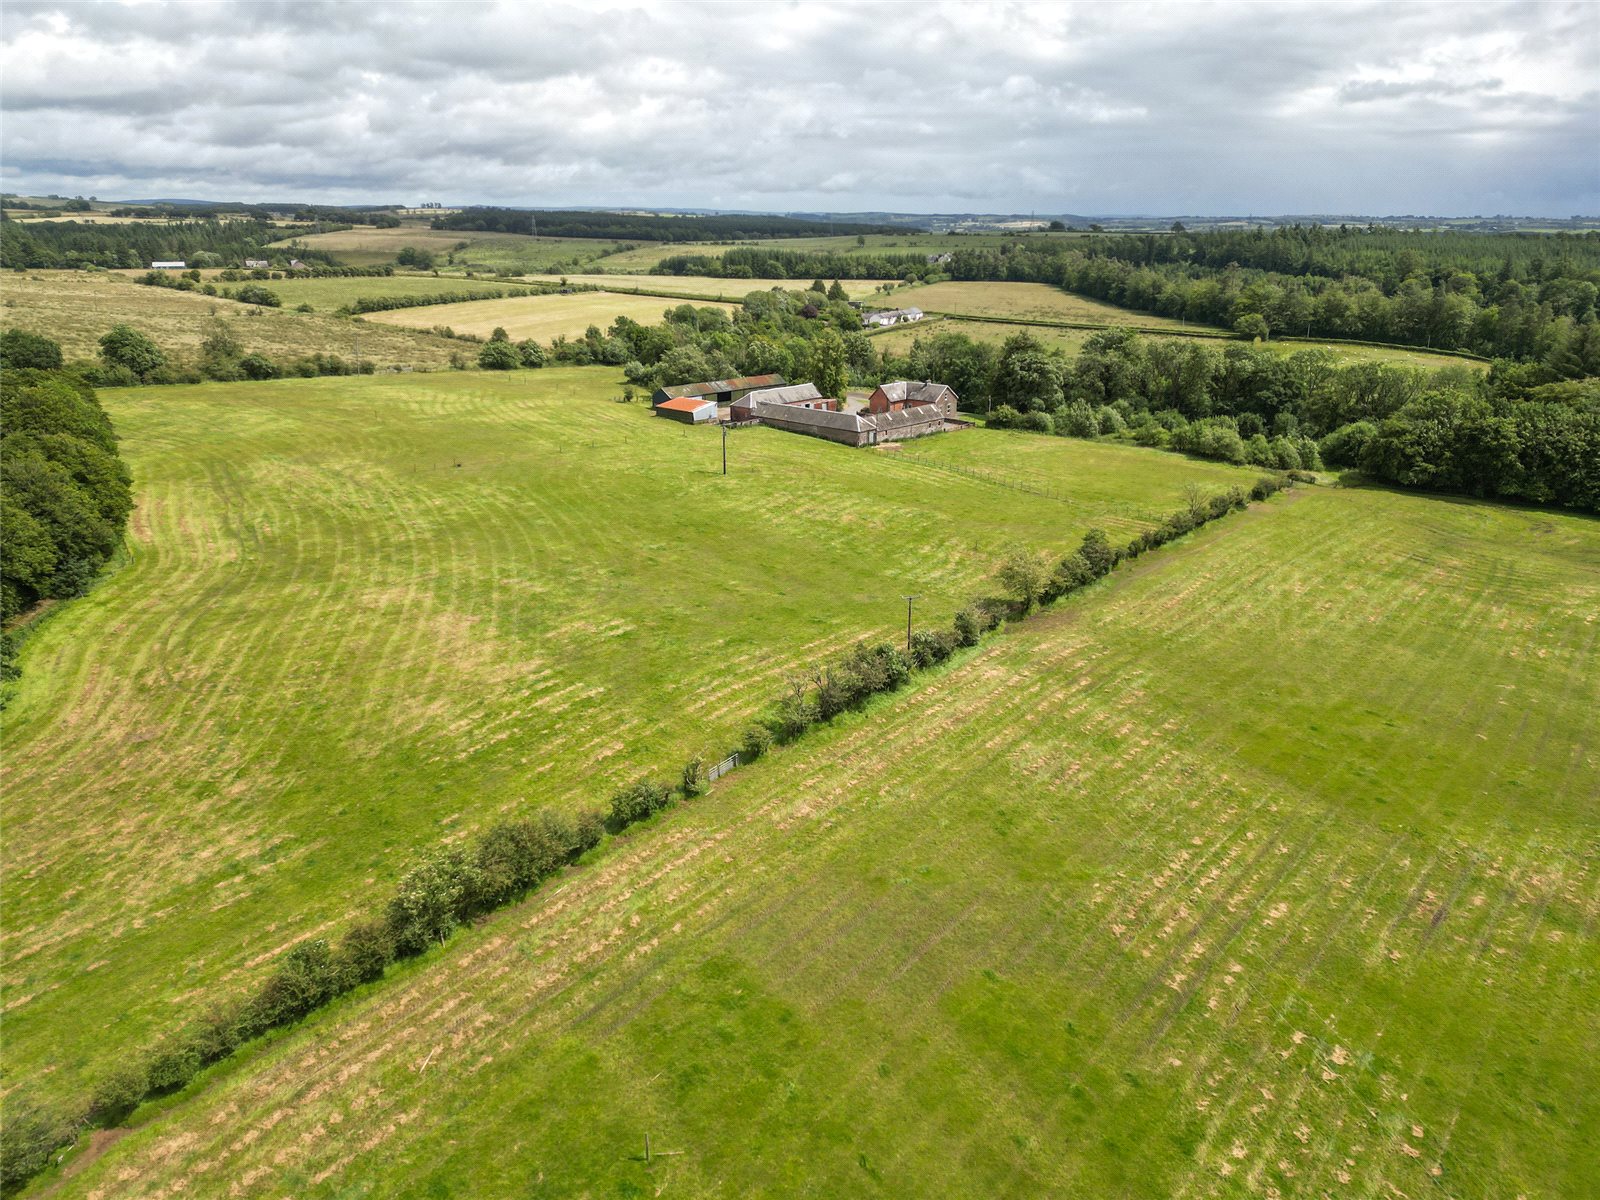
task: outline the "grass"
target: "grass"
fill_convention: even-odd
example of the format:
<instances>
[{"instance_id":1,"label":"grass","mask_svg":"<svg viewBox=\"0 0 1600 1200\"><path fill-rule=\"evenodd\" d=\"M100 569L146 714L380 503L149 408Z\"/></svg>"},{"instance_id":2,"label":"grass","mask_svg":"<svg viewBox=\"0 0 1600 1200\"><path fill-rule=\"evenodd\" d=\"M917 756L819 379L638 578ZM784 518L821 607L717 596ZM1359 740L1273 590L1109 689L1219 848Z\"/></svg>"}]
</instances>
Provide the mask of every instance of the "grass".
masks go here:
<instances>
[{"instance_id":1,"label":"grass","mask_svg":"<svg viewBox=\"0 0 1600 1200\"><path fill-rule=\"evenodd\" d=\"M1593 1003L1600 882L1593 713L1600 705L1600 532L1592 519L1390 493L1311 489L1206 530L1002 637L900 696L747 770L363 998L357 997L207 1081L68 1181L61 1196L205 1194L228 1187L239 1196L1230 1195L1570 1196L1599 1176L1600 1082ZM642 1161L643 1135L674 1155Z\"/></svg>"},{"instance_id":2,"label":"grass","mask_svg":"<svg viewBox=\"0 0 1600 1200\"><path fill-rule=\"evenodd\" d=\"M1108 325L1126 325L1178 331L1198 328L1172 319L1138 313L1131 310L1075 295L1048 284L1001 282L946 282L897 290L893 299L897 306L915 305L927 312L962 316L1001 317Z\"/></svg>"},{"instance_id":3,"label":"grass","mask_svg":"<svg viewBox=\"0 0 1600 1200\"><path fill-rule=\"evenodd\" d=\"M396 229L355 228L345 231L312 235L278 243L281 248L294 244L329 252L348 266L375 266L394 262L400 250L408 246L433 252L441 269L452 264L459 269L476 269L504 273L537 272L596 260L616 251L625 244L609 240L534 238L528 236L488 232L433 230L425 224L404 224Z\"/></svg>"},{"instance_id":4,"label":"grass","mask_svg":"<svg viewBox=\"0 0 1600 1200\"><path fill-rule=\"evenodd\" d=\"M997 345L1017 333L1027 333L1046 345L1060 350L1070 357L1076 355L1096 330L1002 323L991 321L967 321L956 318L935 318L905 326L894 327L871 336L874 348L903 355L908 353L917 337L928 338L941 333L958 333L973 339ZM1280 354L1290 354L1309 349L1327 350L1341 364L1370 361L1429 370L1466 365L1478 369L1487 369L1483 363L1454 356L1405 349L1310 341L1270 340L1264 347ZM1215 351L1229 344L1212 336L1194 336ZM1184 337L1183 332L1173 331L1149 337Z\"/></svg>"},{"instance_id":5,"label":"grass","mask_svg":"<svg viewBox=\"0 0 1600 1200\"><path fill-rule=\"evenodd\" d=\"M366 321L391 326L425 328L444 326L459 332L487 336L497 327L503 327L514 341L531 338L546 343L559 336L580 337L591 324L607 329L616 317L626 315L643 324L658 324L674 301L660 297L591 292L564 295L558 294L445 304L368 314ZM714 305L731 312L734 304Z\"/></svg>"},{"instance_id":6,"label":"grass","mask_svg":"<svg viewBox=\"0 0 1600 1200\"><path fill-rule=\"evenodd\" d=\"M445 301L452 295L494 289L511 294L522 294L515 286L484 279L467 279L463 277L401 274L387 277L345 277L267 280L260 284L278 295L287 308L308 302L317 312L331 312L360 298L399 295L436 295ZM241 284L220 284L238 288Z\"/></svg>"},{"instance_id":7,"label":"grass","mask_svg":"<svg viewBox=\"0 0 1600 1200\"><path fill-rule=\"evenodd\" d=\"M592 368L317 380L102 391L138 486L127 563L28 640L1 757L5 1075L66 1093L218 995L256 984L290 944L362 913L421 848L464 835L513 804L593 805L642 772L674 772L693 753L720 758L789 676L863 636L898 638L911 591L921 620L943 621L977 592L1009 543L1066 548L1097 520L1125 529L1178 507L1186 483L1220 485L1252 474L1177 457L1060 440L1053 461L1075 480L1071 505L772 430L736 432L729 476L719 475L720 436L655 419L643 405L616 405L617 373ZM992 433L950 434L982 459Z\"/></svg>"},{"instance_id":8,"label":"grass","mask_svg":"<svg viewBox=\"0 0 1600 1200\"><path fill-rule=\"evenodd\" d=\"M961 249L988 249L1016 243L1017 238L997 233L950 236L941 234L909 232L883 235L863 235L863 244L858 245L856 235L825 237L780 239L733 243L644 243L631 250L608 255L597 264L607 270L648 270L667 258L678 255L701 255L718 257L733 246L824 252L856 257L884 254L938 254ZM1029 236L1057 238L1088 235L1036 234Z\"/></svg>"},{"instance_id":9,"label":"grass","mask_svg":"<svg viewBox=\"0 0 1600 1200\"><path fill-rule=\"evenodd\" d=\"M804 291L810 287L812 280L748 279L731 279L707 276L681 276L638 274L570 274L564 277L576 285L585 283L610 288L626 288L635 287L652 291L721 297L735 302L753 291L762 291L774 288ZM846 280L840 283L849 298L856 299L871 295L878 287L880 281Z\"/></svg>"},{"instance_id":10,"label":"grass","mask_svg":"<svg viewBox=\"0 0 1600 1200\"><path fill-rule=\"evenodd\" d=\"M277 361L317 352L355 358L358 340L360 355L382 366L403 364L425 369L448 366L452 353L473 353L473 347L409 328L356 323L321 313L304 314L282 309L255 310L239 303L171 289L141 286L123 275L106 272L40 271L6 277L0 326L20 328L58 340L68 358L96 358L99 338L116 323L127 323L150 336L164 350L192 357L216 322L220 320L247 351L258 351ZM264 285L275 290L289 287L293 281L278 280ZM386 282L379 280L337 280L340 284Z\"/></svg>"}]
</instances>

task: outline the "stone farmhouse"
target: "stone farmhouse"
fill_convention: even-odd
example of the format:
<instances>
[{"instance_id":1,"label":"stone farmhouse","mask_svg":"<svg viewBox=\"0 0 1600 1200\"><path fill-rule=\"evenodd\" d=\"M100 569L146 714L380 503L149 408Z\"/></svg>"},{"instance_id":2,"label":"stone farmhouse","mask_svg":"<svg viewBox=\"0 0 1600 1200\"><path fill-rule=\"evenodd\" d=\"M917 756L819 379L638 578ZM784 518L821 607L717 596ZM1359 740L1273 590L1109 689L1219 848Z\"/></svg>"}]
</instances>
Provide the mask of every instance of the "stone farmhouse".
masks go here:
<instances>
[{"instance_id":1,"label":"stone farmhouse","mask_svg":"<svg viewBox=\"0 0 1600 1200\"><path fill-rule=\"evenodd\" d=\"M925 315L918 307L907 307L901 309L885 310L870 312L863 315L862 321L863 327L888 327L922 320Z\"/></svg>"}]
</instances>

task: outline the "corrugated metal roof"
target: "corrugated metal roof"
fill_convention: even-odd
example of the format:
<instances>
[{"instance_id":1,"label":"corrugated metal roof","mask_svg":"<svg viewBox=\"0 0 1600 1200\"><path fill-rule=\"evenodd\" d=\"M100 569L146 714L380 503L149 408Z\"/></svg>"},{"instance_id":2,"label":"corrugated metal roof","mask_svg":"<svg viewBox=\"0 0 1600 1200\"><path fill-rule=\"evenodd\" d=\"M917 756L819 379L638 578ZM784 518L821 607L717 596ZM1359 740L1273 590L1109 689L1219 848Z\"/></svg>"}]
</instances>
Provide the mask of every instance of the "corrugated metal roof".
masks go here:
<instances>
[{"instance_id":1,"label":"corrugated metal roof","mask_svg":"<svg viewBox=\"0 0 1600 1200\"><path fill-rule=\"evenodd\" d=\"M743 403L752 405L758 401L763 401L788 404L799 401L821 399L822 395L814 383L803 383L780 387L764 388L753 391L746 396Z\"/></svg>"},{"instance_id":2,"label":"corrugated metal roof","mask_svg":"<svg viewBox=\"0 0 1600 1200\"><path fill-rule=\"evenodd\" d=\"M779 374L760 375L664 387L660 390L670 397L676 398L701 396L709 394L784 385L787 381Z\"/></svg>"},{"instance_id":3,"label":"corrugated metal roof","mask_svg":"<svg viewBox=\"0 0 1600 1200\"><path fill-rule=\"evenodd\" d=\"M691 397L678 397L659 403L656 408L689 413L696 412L708 406L715 407L716 401Z\"/></svg>"}]
</instances>

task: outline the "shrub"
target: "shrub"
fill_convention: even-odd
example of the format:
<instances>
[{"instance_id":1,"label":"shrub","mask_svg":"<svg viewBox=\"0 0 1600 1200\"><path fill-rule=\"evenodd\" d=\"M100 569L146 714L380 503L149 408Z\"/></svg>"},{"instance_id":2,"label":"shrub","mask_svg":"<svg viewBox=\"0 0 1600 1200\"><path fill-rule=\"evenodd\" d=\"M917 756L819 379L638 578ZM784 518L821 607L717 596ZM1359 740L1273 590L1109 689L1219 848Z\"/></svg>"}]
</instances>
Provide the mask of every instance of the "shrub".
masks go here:
<instances>
[{"instance_id":1,"label":"shrub","mask_svg":"<svg viewBox=\"0 0 1600 1200\"><path fill-rule=\"evenodd\" d=\"M981 618L971 605L957 612L954 619L954 634L957 644L962 647L969 647L978 644L984 631L981 622Z\"/></svg>"},{"instance_id":2,"label":"shrub","mask_svg":"<svg viewBox=\"0 0 1600 1200\"><path fill-rule=\"evenodd\" d=\"M300 943L290 949L277 969L251 1003L253 1024L262 1029L273 1028L296 1020L322 1005L334 994L335 972L332 954L326 939L312 939ZM152 1067L152 1087L155 1073Z\"/></svg>"},{"instance_id":3,"label":"shrub","mask_svg":"<svg viewBox=\"0 0 1600 1200\"><path fill-rule=\"evenodd\" d=\"M94 1123L108 1127L119 1123L137 1107L149 1090L148 1072L142 1060L134 1059L121 1062L99 1080L91 1092L87 1116Z\"/></svg>"},{"instance_id":4,"label":"shrub","mask_svg":"<svg viewBox=\"0 0 1600 1200\"><path fill-rule=\"evenodd\" d=\"M641 780L616 792L612 797L608 824L614 830L620 830L645 819L666 806L672 797L668 788L646 780Z\"/></svg>"},{"instance_id":5,"label":"shrub","mask_svg":"<svg viewBox=\"0 0 1600 1200\"><path fill-rule=\"evenodd\" d=\"M599 844L605 834L605 815L599 812L591 810L580 813L574 821L574 840L572 854L573 859L580 856Z\"/></svg>"},{"instance_id":6,"label":"shrub","mask_svg":"<svg viewBox=\"0 0 1600 1200\"><path fill-rule=\"evenodd\" d=\"M1075 551L1062 560L1053 573L1052 584L1054 595L1058 598L1086 585L1096 578L1094 571L1081 551Z\"/></svg>"},{"instance_id":7,"label":"shrub","mask_svg":"<svg viewBox=\"0 0 1600 1200\"><path fill-rule=\"evenodd\" d=\"M181 1036L171 1036L160 1043L147 1061L148 1094L160 1094L174 1091L188 1084L203 1066L199 1049L195 1043Z\"/></svg>"},{"instance_id":8,"label":"shrub","mask_svg":"<svg viewBox=\"0 0 1600 1200\"><path fill-rule=\"evenodd\" d=\"M386 922L398 955L418 954L434 941L442 941L455 929L462 915L463 904L473 891L475 873L460 850L440 849L428 854L402 877L387 909Z\"/></svg>"},{"instance_id":9,"label":"shrub","mask_svg":"<svg viewBox=\"0 0 1600 1200\"><path fill-rule=\"evenodd\" d=\"M1051 434L1055 432L1055 423L1049 414L1041 411L1031 411L1021 415L1017 427L1029 432Z\"/></svg>"},{"instance_id":10,"label":"shrub","mask_svg":"<svg viewBox=\"0 0 1600 1200\"><path fill-rule=\"evenodd\" d=\"M680 792L685 799L692 799L704 793L706 785L703 762L698 756L686 763L681 773Z\"/></svg>"},{"instance_id":11,"label":"shrub","mask_svg":"<svg viewBox=\"0 0 1600 1200\"><path fill-rule=\"evenodd\" d=\"M277 294L259 284L252 283L238 288L233 298L242 303L263 307L280 307L282 302Z\"/></svg>"},{"instance_id":12,"label":"shrub","mask_svg":"<svg viewBox=\"0 0 1600 1200\"><path fill-rule=\"evenodd\" d=\"M1334 467L1353 467L1358 464L1368 443L1377 433L1377 426L1370 422L1361 421L1344 425L1330 433L1322 439L1319 449L1321 459L1328 465Z\"/></svg>"},{"instance_id":13,"label":"shrub","mask_svg":"<svg viewBox=\"0 0 1600 1200\"><path fill-rule=\"evenodd\" d=\"M773 717L773 732L778 740L787 743L797 738L819 720L817 703L804 680L792 680L786 693L776 704Z\"/></svg>"},{"instance_id":14,"label":"shrub","mask_svg":"<svg viewBox=\"0 0 1600 1200\"><path fill-rule=\"evenodd\" d=\"M532 339L527 339L515 344L522 366L526 368L543 368L546 364L546 354L542 347Z\"/></svg>"},{"instance_id":15,"label":"shrub","mask_svg":"<svg viewBox=\"0 0 1600 1200\"><path fill-rule=\"evenodd\" d=\"M913 664L919 669L926 669L943 662L949 658L957 646L956 635L945 630L919 630L914 633L911 640L910 657Z\"/></svg>"},{"instance_id":16,"label":"shrub","mask_svg":"<svg viewBox=\"0 0 1600 1200\"><path fill-rule=\"evenodd\" d=\"M1109 405L1102 405L1095 412L1098 428L1098 432L1102 435L1120 435L1127 431L1128 425L1121 413Z\"/></svg>"},{"instance_id":17,"label":"shrub","mask_svg":"<svg viewBox=\"0 0 1600 1200\"><path fill-rule=\"evenodd\" d=\"M1094 577L1098 578L1108 573L1118 562L1118 553L1111 545L1104 531L1096 527L1087 532L1078 551L1088 566Z\"/></svg>"},{"instance_id":18,"label":"shrub","mask_svg":"<svg viewBox=\"0 0 1600 1200\"><path fill-rule=\"evenodd\" d=\"M27 369L54 370L62 367L62 354L59 344L48 338L10 327L0 334L0 366L10 370Z\"/></svg>"},{"instance_id":19,"label":"shrub","mask_svg":"<svg viewBox=\"0 0 1600 1200\"><path fill-rule=\"evenodd\" d=\"M477 873L472 908L481 911L496 907L533 886L552 866L551 860L558 862L565 857L567 839L556 840L546 837L532 821L518 820L496 824L489 828L479 841L476 852Z\"/></svg>"},{"instance_id":20,"label":"shrub","mask_svg":"<svg viewBox=\"0 0 1600 1200\"><path fill-rule=\"evenodd\" d=\"M1318 477L1313 473L1309 471L1299 470L1292 470L1287 473L1287 479L1293 482L1304 483L1315 483Z\"/></svg>"},{"instance_id":21,"label":"shrub","mask_svg":"<svg viewBox=\"0 0 1600 1200\"><path fill-rule=\"evenodd\" d=\"M239 360L238 369L247 378L253 380L264 380L277 378L281 372L274 363L259 353L252 353Z\"/></svg>"},{"instance_id":22,"label":"shrub","mask_svg":"<svg viewBox=\"0 0 1600 1200\"><path fill-rule=\"evenodd\" d=\"M752 725L745 730L739 750L743 762L754 762L769 751L773 738L771 731L761 725Z\"/></svg>"},{"instance_id":23,"label":"shrub","mask_svg":"<svg viewBox=\"0 0 1600 1200\"><path fill-rule=\"evenodd\" d=\"M1002 404L996 407L990 412L986 423L988 427L1002 429L1017 428L1021 419L1021 415L1018 410L1009 405Z\"/></svg>"},{"instance_id":24,"label":"shrub","mask_svg":"<svg viewBox=\"0 0 1600 1200\"><path fill-rule=\"evenodd\" d=\"M1037 556L1019 548L1012 552L996 571L996 580L1015 600L1022 613L1030 613L1045 591L1048 580L1048 570Z\"/></svg>"},{"instance_id":25,"label":"shrub","mask_svg":"<svg viewBox=\"0 0 1600 1200\"><path fill-rule=\"evenodd\" d=\"M53 1152L71 1142L75 1132L70 1121L61 1114L39 1104L26 1094L13 1093L4 1098L3 1114L0 1118L4 1134L0 1139L0 1186L8 1194L45 1166Z\"/></svg>"},{"instance_id":26,"label":"shrub","mask_svg":"<svg viewBox=\"0 0 1600 1200\"><path fill-rule=\"evenodd\" d=\"M522 364L521 356L515 347L505 340L492 340L484 344L478 355L477 362L480 368L490 370L511 370L519 368Z\"/></svg>"}]
</instances>

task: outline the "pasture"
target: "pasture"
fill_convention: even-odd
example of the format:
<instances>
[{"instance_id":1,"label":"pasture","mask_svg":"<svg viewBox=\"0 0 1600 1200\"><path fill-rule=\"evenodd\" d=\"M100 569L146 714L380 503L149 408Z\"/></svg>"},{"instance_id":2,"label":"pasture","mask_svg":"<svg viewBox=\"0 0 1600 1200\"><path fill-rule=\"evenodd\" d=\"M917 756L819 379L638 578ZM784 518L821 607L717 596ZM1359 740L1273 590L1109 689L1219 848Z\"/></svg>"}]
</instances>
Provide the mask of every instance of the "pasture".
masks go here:
<instances>
[{"instance_id":1,"label":"pasture","mask_svg":"<svg viewBox=\"0 0 1600 1200\"><path fill-rule=\"evenodd\" d=\"M429 274L397 274L392 276L311 278L283 279L260 281L260 285L277 294L287 308L307 303L317 312L331 312L365 297L425 295L439 297L440 302L447 302L450 297L472 292L497 289L509 295L525 294L514 284L506 284L487 279L468 279L457 276L436 276Z\"/></svg>"},{"instance_id":2,"label":"pasture","mask_svg":"<svg viewBox=\"0 0 1600 1200\"><path fill-rule=\"evenodd\" d=\"M685 428L616 402L617 373L593 368L305 380L102 391L138 487L126 561L89 594L46 619L26 644L0 756L0 867L7 882L2 975L7 1075L67 1095L218 995L256 984L297 940L338 930L425 847L466 835L517 802L592 806L641 773L674 773L690 755L720 758L791 675L862 637L899 638L906 592L919 593L918 620L942 622L977 593L1010 543L1065 549L1096 521L1129 529L1178 507L1185 485L1249 481L1251 473L1161 454L1059 441L1053 468L1072 480L1071 504L763 428L736 432L724 477L717 430ZM949 435L982 455L987 431Z\"/></svg>"},{"instance_id":3,"label":"pasture","mask_svg":"<svg viewBox=\"0 0 1600 1200\"><path fill-rule=\"evenodd\" d=\"M1133 326L1178 331L1196 328L1195 324L1141 313L1073 294L1048 284L1004 282L945 282L898 289L891 300L896 307L916 306L930 313L943 313L958 316L1003 317L1088 324Z\"/></svg>"},{"instance_id":4,"label":"pasture","mask_svg":"<svg viewBox=\"0 0 1600 1200\"><path fill-rule=\"evenodd\" d=\"M443 326L454 331L486 337L497 327L504 328L513 340L530 338L547 343L559 336L580 337L591 324L607 329L617 316L627 316L643 324L660 323L666 310L677 302L664 297L594 292L584 292L564 295L508 297L504 299L441 304L365 315L367 323L424 329ZM736 306L729 302L710 305L731 312Z\"/></svg>"},{"instance_id":5,"label":"pasture","mask_svg":"<svg viewBox=\"0 0 1600 1200\"><path fill-rule=\"evenodd\" d=\"M907 691L730 777L708 796L601 850L599 858L388 981L202 1080L65 1183L60 1196L574 1196L919 1195L1563 1197L1585 1194L1599 1173L1600 1071L1593 997L1600 912L1599 759L1591 719L1600 704L1600 533L1591 519L1417 496L1317 488L1225 520L992 641Z\"/></svg>"},{"instance_id":6,"label":"pasture","mask_svg":"<svg viewBox=\"0 0 1600 1200\"><path fill-rule=\"evenodd\" d=\"M258 351L277 361L318 352L350 358L363 357L383 366L407 365L425 369L447 367L453 354L472 353L475 348L408 327L357 323L322 313L304 314L285 309L256 309L236 302L173 289L141 286L125 275L111 272L37 271L6 276L0 327L16 327L57 340L68 358L92 359L98 355L98 339L116 323L127 323L151 337L165 351L192 355L220 320L247 351ZM269 290L287 289L294 281L266 281ZM382 280L339 280L335 283L378 283Z\"/></svg>"},{"instance_id":7,"label":"pasture","mask_svg":"<svg viewBox=\"0 0 1600 1200\"><path fill-rule=\"evenodd\" d=\"M958 333L973 339L997 345L1021 332L1072 357L1097 330L942 318L934 318L910 325L893 327L871 336L874 349L906 355L917 338L928 338L941 333ZM1272 339L1261 346L1284 355L1315 348L1329 352L1340 365L1361 362L1374 362L1431 370L1459 366L1487 370L1487 364L1470 359L1419 350L1329 342ZM1169 338L1189 337L1215 349L1222 349L1231 342L1206 334L1165 331L1141 336Z\"/></svg>"},{"instance_id":8,"label":"pasture","mask_svg":"<svg viewBox=\"0 0 1600 1200\"><path fill-rule=\"evenodd\" d=\"M709 276L685 276L634 274L569 274L563 277L572 284L590 284L604 288L639 288L651 291L698 296L712 296L736 302L751 292L775 288L804 291L811 286L811 280L768 279L732 279ZM842 280L840 285L850 299L860 299L875 294L882 281L868 280Z\"/></svg>"},{"instance_id":9,"label":"pasture","mask_svg":"<svg viewBox=\"0 0 1600 1200\"><path fill-rule=\"evenodd\" d=\"M884 254L940 254L960 249L991 249L1004 244L1016 244L1016 236L997 233L951 235L909 231L904 233L862 235L860 245L855 235L843 236L776 239L731 243L640 243L633 249L610 254L597 264L607 270L648 270L667 258L678 255L701 255L719 257L733 245L838 254L856 257ZM1027 236L1054 239L1089 235L1040 233Z\"/></svg>"},{"instance_id":10,"label":"pasture","mask_svg":"<svg viewBox=\"0 0 1600 1200\"><path fill-rule=\"evenodd\" d=\"M618 250L624 244L606 240L537 238L492 232L433 230L423 222L387 229L356 227L349 230L307 236L276 244L282 249L297 245L330 252L343 264L353 266L376 266L393 263L401 250L408 247L432 252L440 269L471 269L503 273L532 273L594 261Z\"/></svg>"}]
</instances>

